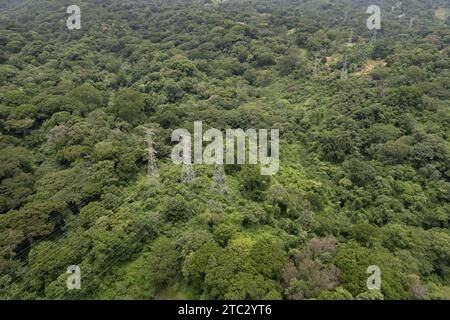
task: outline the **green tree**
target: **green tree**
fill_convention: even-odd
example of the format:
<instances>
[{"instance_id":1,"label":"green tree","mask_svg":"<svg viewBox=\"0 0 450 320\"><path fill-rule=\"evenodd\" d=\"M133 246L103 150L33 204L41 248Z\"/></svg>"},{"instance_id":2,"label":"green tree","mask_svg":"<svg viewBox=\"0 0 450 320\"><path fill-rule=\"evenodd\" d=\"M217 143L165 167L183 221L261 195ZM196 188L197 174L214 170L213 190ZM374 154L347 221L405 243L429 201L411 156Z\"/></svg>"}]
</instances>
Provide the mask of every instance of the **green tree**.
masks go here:
<instances>
[{"instance_id":1,"label":"green tree","mask_svg":"<svg viewBox=\"0 0 450 320\"><path fill-rule=\"evenodd\" d=\"M143 94L132 89L121 89L114 95L111 107L111 111L117 116L133 125L137 125L144 122L145 118L144 109L145 105L144 98Z\"/></svg>"}]
</instances>

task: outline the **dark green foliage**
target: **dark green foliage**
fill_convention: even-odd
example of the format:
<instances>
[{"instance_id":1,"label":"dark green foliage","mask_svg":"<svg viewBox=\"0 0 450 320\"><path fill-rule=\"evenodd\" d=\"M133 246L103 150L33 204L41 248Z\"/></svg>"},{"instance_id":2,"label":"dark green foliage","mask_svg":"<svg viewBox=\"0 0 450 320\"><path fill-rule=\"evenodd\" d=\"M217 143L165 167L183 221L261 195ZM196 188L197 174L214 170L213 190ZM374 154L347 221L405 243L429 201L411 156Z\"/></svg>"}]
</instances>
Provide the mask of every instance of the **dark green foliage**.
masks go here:
<instances>
[{"instance_id":1,"label":"dark green foliage","mask_svg":"<svg viewBox=\"0 0 450 320\"><path fill-rule=\"evenodd\" d=\"M270 187L270 176L261 176L259 167L253 166L245 166L239 173L240 189L244 196L245 196L252 200L257 201L263 200L265 191Z\"/></svg>"},{"instance_id":2,"label":"dark green foliage","mask_svg":"<svg viewBox=\"0 0 450 320\"><path fill-rule=\"evenodd\" d=\"M405 19L397 18L396 0L380 0L383 28L374 44L365 24L365 7L360 0L320 1L270 0L248 1L230 0L215 6L210 0L130 1L109 0L81 1L82 30L66 30L65 17L66 4L56 0L0 2L0 299L361 299L450 299L450 144L449 19L445 1L408 0ZM214 166L193 164L190 179L182 179L182 169L170 161L172 131L182 127L192 131L194 122L202 120L205 129L280 129L280 169L276 176L261 176L260 165L226 165L218 188ZM67 266L79 265L82 272L82 290L67 290ZM371 264L381 268L381 290L367 290L367 271ZM157 175L148 178L148 129L152 129ZM348 80L340 81L341 67L348 61Z\"/></svg>"},{"instance_id":3,"label":"dark green foliage","mask_svg":"<svg viewBox=\"0 0 450 320\"><path fill-rule=\"evenodd\" d=\"M144 116L144 98L141 93L135 91L131 89L122 89L115 94L113 100L112 104L111 111L120 118L134 125L141 123Z\"/></svg>"}]
</instances>

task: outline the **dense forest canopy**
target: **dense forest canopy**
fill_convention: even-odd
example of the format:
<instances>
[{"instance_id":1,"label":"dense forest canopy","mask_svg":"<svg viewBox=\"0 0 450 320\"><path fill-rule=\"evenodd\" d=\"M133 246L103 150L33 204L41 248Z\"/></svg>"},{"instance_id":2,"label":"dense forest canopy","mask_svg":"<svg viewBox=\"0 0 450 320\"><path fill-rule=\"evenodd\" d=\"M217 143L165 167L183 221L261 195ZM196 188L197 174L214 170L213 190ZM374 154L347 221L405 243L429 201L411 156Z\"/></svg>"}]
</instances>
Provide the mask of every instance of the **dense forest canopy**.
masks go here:
<instances>
[{"instance_id":1,"label":"dense forest canopy","mask_svg":"<svg viewBox=\"0 0 450 320\"><path fill-rule=\"evenodd\" d=\"M1 0L0 11L0 299L450 299L450 69L450 9L448 0L239 0L218 1L182 0ZM262 176L256 165L225 165L223 171L213 165L193 165L190 172L170 161L172 131L178 128L193 129L193 122L201 120L208 128L280 129L280 170L275 176ZM375 39L366 24L368 6L375 4L382 9L382 28ZM81 30L68 30L66 8L76 3L81 9ZM381 268L381 290L368 290L366 269L373 264ZM148 129L152 129L158 175L148 177ZM67 267L76 265L81 269L81 290L69 290Z\"/></svg>"}]
</instances>

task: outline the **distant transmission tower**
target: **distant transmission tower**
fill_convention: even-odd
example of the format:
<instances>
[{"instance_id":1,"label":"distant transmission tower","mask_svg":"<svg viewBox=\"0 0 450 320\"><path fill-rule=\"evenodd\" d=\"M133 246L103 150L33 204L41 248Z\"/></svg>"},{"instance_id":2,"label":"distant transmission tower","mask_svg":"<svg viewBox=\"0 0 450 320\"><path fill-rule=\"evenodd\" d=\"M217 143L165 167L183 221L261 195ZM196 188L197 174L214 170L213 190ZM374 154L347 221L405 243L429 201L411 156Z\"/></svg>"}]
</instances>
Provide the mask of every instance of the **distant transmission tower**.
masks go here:
<instances>
[{"instance_id":1,"label":"distant transmission tower","mask_svg":"<svg viewBox=\"0 0 450 320\"><path fill-rule=\"evenodd\" d=\"M184 183L191 181L195 178L195 172L194 172L192 164L183 164L182 167L182 172L181 181Z\"/></svg>"},{"instance_id":2,"label":"distant transmission tower","mask_svg":"<svg viewBox=\"0 0 450 320\"><path fill-rule=\"evenodd\" d=\"M227 185L226 184L226 176L223 165L216 165L215 170L215 172L213 178L213 187L219 191L221 193L227 193L229 190Z\"/></svg>"},{"instance_id":3,"label":"distant transmission tower","mask_svg":"<svg viewBox=\"0 0 450 320\"><path fill-rule=\"evenodd\" d=\"M154 177L158 176L158 170L156 164L156 153L154 140L153 138L155 133L153 129L151 129L145 128L147 146L148 156L148 176L150 177Z\"/></svg>"},{"instance_id":4,"label":"distant transmission tower","mask_svg":"<svg viewBox=\"0 0 450 320\"><path fill-rule=\"evenodd\" d=\"M182 164L181 181L184 183L191 181L195 178L195 174L192 163L192 157L190 148L183 148L183 160ZM188 138L183 136L182 139L186 139Z\"/></svg>"},{"instance_id":5,"label":"distant transmission tower","mask_svg":"<svg viewBox=\"0 0 450 320\"><path fill-rule=\"evenodd\" d=\"M227 2L227 0L214 0L212 1L215 6L219 6L217 5Z\"/></svg>"},{"instance_id":6,"label":"distant transmission tower","mask_svg":"<svg viewBox=\"0 0 450 320\"><path fill-rule=\"evenodd\" d=\"M347 60L345 60L341 72L340 79L343 80L347 80L348 78L348 64Z\"/></svg>"},{"instance_id":7,"label":"distant transmission tower","mask_svg":"<svg viewBox=\"0 0 450 320\"><path fill-rule=\"evenodd\" d=\"M319 67L319 60L318 53L316 53L315 56L315 60L313 72L313 77L316 78L318 77L319 69L318 71Z\"/></svg>"},{"instance_id":8,"label":"distant transmission tower","mask_svg":"<svg viewBox=\"0 0 450 320\"><path fill-rule=\"evenodd\" d=\"M344 21L342 22L346 23L348 19L348 13L350 12L346 11L345 12L344 17Z\"/></svg>"},{"instance_id":9,"label":"distant transmission tower","mask_svg":"<svg viewBox=\"0 0 450 320\"><path fill-rule=\"evenodd\" d=\"M377 29L374 29L374 31L371 41L372 44L376 42L377 38Z\"/></svg>"}]
</instances>

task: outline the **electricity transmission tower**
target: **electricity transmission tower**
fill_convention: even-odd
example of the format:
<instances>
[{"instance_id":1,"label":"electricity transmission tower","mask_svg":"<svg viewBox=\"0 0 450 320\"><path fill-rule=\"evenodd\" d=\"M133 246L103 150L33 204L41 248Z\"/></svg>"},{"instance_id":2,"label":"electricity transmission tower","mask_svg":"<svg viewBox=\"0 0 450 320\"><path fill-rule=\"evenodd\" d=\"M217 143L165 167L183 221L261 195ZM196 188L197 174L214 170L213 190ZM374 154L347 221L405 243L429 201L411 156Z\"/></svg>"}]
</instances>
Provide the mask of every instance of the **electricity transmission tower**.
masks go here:
<instances>
[{"instance_id":1,"label":"electricity transmission tower","mask_svg":"<svg viewBox=\"0 0 450 320\"><path fill-rule=\"evenodd\" d=\"M213 178L213 187L217 189L220 193L227 193L229 190L227 185L226 184L226 176L223 165L216 165L215 170L215 172Z\"/></svg>"},{"instance_id":2,"label":"electricity transmission tower","mask_svg":"<svg viewBox=\"0 0 450 320\"><path fill-rule=\"evenodd\" d=\"M348 64L347 60L345 60L341 71L340 79L343 80L347 80L348 78Z\"/></svg>"},{"instance_id":3,"label":"electricity transmission tower","mask_svg":"<svg viewBox=\"0 0 450 320\"><path fill-rule=\"evenodd\" d=\"M318 71L319 67L319 60L318 53L316 53L315 56L315 60L313 72L313 77L316 78L318 77L319 69Z\"/></svg>"},{"instance_id":4,"label":"electricity transmission tower","mask_svg":"<svg viewBox=\"0 0 450 320\"><path fill-rule=\"evenodd\" d=\"M343 80L347 80L348 78L348 63L347 58L345 55L345 59L341 70L340 79ZM351 31L348 38L348 43L347 41L348 46L351 46L353 42L353 31Z\"/></svg>"},{"instance_id":5,"label":"electricity transmission tower","mask_svg":"<svg viewBox=\"0 0 450 320\"><path fill-rule=\"evenodd\" d=\"M181 178L181 182L184 183L191 181L195 178L195 174L192 163L192 157L190 148L183 148L183 158L182 165ZM187 139L187 137L183 136L182 138L182 142L184 143L183 139Z\"/></svg>"},{"instance_id":6,"label":"electricity transmission tower","mask_svg":"<svg viewBox=\"0 0 450 320\"><path fill-rule=\"evenodd\" d=\"M374 31L371 41L372 44L376 42L377 38L377 29L374 29Z\"/></svg>"},{"instance_id":7,"label":"electricity transmission tower","mask_svg":"<svg viewBox=\"0 0 450 320\"><path fill-rule=\"evenodd\" d=\"M148 158L148 171L147 175L150 177L157 177L158 175L158 171L156 163L156 153L154 140L153 138L155 133L153 129L151 129L145 128L147 146Z\"/></svg>"},{"instance_id":8,"label":"electricity transmission tower","mask_svg":"<svg viewBox=\"0 0 450 320\"><path fill-rule=\"evenodd\" d=\"M184 183L191 181L195 178L195 172L194 172L192 164L183 164L182 167L182 174L181 181Z\"/></svg>"}]
</instances>

